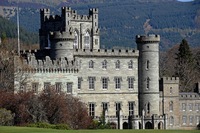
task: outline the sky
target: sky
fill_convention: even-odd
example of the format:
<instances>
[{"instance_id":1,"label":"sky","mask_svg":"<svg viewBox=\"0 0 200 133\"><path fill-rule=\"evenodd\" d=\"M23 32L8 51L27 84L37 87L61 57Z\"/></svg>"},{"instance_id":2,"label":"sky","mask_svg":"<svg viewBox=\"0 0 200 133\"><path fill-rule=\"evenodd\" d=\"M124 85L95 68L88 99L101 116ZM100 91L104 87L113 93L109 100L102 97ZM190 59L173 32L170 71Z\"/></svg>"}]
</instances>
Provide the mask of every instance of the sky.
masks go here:
<instances>
[{"instance_id":1,"label":"sky","mask_svg":"<svg viewBox=\"0 0 200 133\"><path fill-rule=\"evenodd\" d=\"M178 0L176 1L185 2L190 2L195 0Z\"/></svg>"}]
</instances>

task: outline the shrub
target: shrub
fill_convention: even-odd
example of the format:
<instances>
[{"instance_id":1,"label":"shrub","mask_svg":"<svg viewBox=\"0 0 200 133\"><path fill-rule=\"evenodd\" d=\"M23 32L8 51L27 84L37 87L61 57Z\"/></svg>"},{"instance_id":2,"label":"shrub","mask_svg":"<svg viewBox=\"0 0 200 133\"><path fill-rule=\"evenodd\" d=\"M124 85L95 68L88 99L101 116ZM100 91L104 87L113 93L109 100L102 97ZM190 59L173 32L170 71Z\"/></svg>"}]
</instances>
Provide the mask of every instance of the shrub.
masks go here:
<instances>
[{"instance_id":1,"label":"shrub","mask_svg":"<svg viewBox=\"0 0 200 133\"><path fill-rule=\"evenodd\" d=\"M13 125L13 124L14 114L13 116L10 110L6 110L5 108L1 108L0 111L0 125L3 126L8 126Z\"/></svg>"},{"instance_id":2,"label":"shrub","mask_svg":"<svg viewBox=\"0 0 200 133\"><path fill-rule=\"evenodd\" d=\"M71 128L66 124L57 124L52 128L56 129L65 130L69 130Z\"/></svg>"},{"instance_id":3,"label":"shrub","mask_svg":"<svg viewBox=\"0 0 200 133\"><path fill-rule=\"evenodd\" d=\"M38 123L33 123L26 126L31 127L44 128L54 128L55 125L50 124L45 122L36 122Z\"/></svg>"}]
</instances>

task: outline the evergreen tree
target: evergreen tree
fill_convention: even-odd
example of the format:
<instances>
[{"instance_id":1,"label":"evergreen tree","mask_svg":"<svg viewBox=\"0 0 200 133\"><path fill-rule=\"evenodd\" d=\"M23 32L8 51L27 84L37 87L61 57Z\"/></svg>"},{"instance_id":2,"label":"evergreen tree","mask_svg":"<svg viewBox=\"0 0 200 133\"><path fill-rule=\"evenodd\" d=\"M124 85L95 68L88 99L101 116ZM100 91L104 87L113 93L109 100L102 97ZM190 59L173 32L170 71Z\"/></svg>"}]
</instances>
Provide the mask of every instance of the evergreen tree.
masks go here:
<instances>
[{"instance_id":1,"label":"evergreen tree","mask_svg":"<svg viewBox=\"0 0 200 133\"><path fill-rule=\"evenodd\" d=\"M176 72L176 76L180 78L180 91L186 91L184 92L192 91L193 89L193 85L195 81L195 70L196 72L194 58L187 41L184 39L183 39L179 46L178 53L175 55L177 56L176 59L177 62L175 68Z\"/></svg>"}]
</instances>

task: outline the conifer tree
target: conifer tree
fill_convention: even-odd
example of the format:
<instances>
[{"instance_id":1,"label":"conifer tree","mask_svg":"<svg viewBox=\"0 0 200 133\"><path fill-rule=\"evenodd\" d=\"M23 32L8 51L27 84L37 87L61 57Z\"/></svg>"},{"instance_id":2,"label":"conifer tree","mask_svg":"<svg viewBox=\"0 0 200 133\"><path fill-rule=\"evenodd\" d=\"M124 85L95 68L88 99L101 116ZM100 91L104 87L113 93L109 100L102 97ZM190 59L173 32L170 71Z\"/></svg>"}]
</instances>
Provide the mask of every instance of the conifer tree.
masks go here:
<instances>
[{"instance_id":1,"label":"conifer tree","mask_svg":"<svg viewBox=\"0 0 200 133\"><path fill-rule=\"evenodd\" d=\"M180 90L181 92L185 91L186 92L191 91L193 90L193 86L195 78L195 65L194 58L187 41L184 39L183 39L179 46L178 53L175 55L177 56L176 59L177 62L175 67L176 73L176 77L177 75L180 79Z\"/></svg>"}]
</instances>

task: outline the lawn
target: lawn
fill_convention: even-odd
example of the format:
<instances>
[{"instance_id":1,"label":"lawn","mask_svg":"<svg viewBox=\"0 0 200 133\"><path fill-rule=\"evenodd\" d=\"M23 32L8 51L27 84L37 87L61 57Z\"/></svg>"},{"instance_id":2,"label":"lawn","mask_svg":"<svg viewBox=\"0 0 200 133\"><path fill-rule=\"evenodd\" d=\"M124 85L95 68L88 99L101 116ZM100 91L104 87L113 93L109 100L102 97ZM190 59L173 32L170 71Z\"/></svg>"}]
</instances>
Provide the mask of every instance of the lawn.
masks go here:
<instances>
[{"instance_id":1,"label":"lawn","mask_svg":"<svg viewBox=\"0 0 200 133\"><path fill-rule=\"evenodd\" d=\"M38 128L22 127L10 127L0 126L0 133L200 133L200 130L62 130L46 129Z\"/></svg>"}]
</instances>

